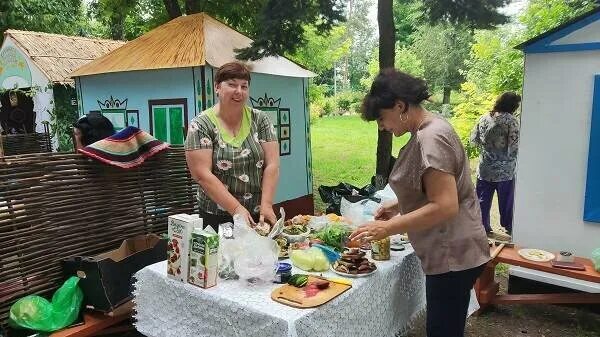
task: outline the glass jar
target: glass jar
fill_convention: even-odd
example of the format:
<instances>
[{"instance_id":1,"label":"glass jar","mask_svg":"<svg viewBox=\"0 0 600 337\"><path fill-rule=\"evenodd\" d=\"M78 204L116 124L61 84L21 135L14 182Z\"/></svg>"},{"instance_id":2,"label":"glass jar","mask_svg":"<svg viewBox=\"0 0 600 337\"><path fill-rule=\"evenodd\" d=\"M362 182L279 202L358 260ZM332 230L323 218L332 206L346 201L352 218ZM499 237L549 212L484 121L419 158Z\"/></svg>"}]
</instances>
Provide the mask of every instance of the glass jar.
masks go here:
<instances>
[{"instance_id":1,"label":"glass jar","mask_svg":"<svg viewBox=\"0 0 600 337\"><path fill-rule=\"evenodd\" d=\"M379 240L375 240L371 241L371 258L374 260L390 260L391 257L390 252L391 241L389 237Z\"/></svg>"},{"instance_id":2,"label":"glass jar","mask_svg":"<svg viewBox=\"0 0 600 337\"><path fill-rule=\"evenodd\" d=\"M284 284L288 282L292 274L292 271L291 273L292 268L291 264L287 263L282 263L280 262L276 273L274 283Z\"/></svg>"}]
</instances>

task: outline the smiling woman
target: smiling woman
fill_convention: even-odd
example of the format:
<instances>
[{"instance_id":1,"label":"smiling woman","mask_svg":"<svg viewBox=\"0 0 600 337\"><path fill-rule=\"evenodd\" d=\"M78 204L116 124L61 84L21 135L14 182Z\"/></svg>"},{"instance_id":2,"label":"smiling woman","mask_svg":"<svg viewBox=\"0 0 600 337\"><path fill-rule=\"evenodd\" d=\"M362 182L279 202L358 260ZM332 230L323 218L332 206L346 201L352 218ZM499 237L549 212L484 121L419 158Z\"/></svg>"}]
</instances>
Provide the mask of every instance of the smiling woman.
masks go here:
<instances>
[{"instance_id":1,"label":"smiling woman","mask_svg":"<svg viewBox=\"0 0 600 337\"><path fill-rule=\"evenodd\" d=\"M205 111L191 121L185 144L188 167L192 176L200 186L198 196L200 215L206 224L216 229L220 223L231 222L234 214L241 214L250 225L266 221L272 225L277 220L272 206L279 174L279 148L274 130L268 116L264 112L245 106L249 96L250 73L246 66L238 62L230 62L220 67L215 76L215 90L220 102Z\"/></svg>"}]
</instances>

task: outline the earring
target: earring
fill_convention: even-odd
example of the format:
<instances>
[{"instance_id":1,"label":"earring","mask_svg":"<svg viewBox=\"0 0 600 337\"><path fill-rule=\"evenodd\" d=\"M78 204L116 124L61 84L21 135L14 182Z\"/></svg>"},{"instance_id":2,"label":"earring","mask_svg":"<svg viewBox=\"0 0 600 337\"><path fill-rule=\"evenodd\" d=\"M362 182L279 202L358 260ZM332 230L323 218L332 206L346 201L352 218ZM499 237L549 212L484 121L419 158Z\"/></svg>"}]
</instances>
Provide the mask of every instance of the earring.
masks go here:
<instances>
[{"instance_id":1,"label":"earring","mask_svg":"<svg viewBox=\"0 0 600 337\"><path fill-rule=\"evenodd\" d=\"M405 123L408 119L408 117L406 113L401 113L400 116L400 121L401 123Z\"/></svg>"}]
</instances>

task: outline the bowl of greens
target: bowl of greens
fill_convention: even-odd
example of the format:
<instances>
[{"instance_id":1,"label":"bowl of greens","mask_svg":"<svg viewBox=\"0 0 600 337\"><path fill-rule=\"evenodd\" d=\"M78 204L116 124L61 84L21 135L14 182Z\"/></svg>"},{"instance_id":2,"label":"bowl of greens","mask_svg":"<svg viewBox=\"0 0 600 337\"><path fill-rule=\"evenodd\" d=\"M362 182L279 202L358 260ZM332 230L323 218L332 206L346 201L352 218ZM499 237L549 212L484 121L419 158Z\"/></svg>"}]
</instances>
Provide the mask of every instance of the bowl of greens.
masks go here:
<instances>
[{"instance_id":1,"label":"bowl of greens","mask_svg":"<svg viewBox=\"0 0 600 337\"><path fill-rule=\"evenodd\" d=\"M294 223L290 221L286 221L281 235L287 239L289 243L305 241L308 237L310 233L310 229L307 224L303 223Z\"/></svg>"}]
</instances>

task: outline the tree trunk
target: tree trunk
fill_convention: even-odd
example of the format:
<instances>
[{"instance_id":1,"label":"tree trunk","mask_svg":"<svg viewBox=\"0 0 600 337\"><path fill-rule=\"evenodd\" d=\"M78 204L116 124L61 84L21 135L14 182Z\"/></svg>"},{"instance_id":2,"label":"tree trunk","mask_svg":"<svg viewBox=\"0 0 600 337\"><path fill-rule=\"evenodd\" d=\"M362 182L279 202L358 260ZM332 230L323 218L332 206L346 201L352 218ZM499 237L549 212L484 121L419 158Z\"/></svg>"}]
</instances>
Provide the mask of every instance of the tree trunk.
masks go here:
<instances>
[{"instance_id":1,"label":"tree trunk","mask_svg":"<svg viewBox=\"0 0 600 337\"><path fill-rule=\"evenodd\" d=\"M451 88L449 87L444 87L443 98L443 104L450 104L451 90Z\"/></svg>"},{"instance_id":2,"label":"tree trunk","mask_svg":"<svg viewBox=\"0 0 600 337\"><path fill-rule=\"evenodd\" d=\"M199 0L185 0L186 15L198 13L200 12L200 9Z\"/></svg>"},{"instance_id":3,"label":"tree trunk","mask_svg":"<svg viewBox=\"0 0 600 337\"><path fill-rule=\"evenodd\" d=\"M395 51L395 30L393 18L393 0L378 0L378 15L379 37L379 65L380 69L394 67ZM376 166L376 174L374 184L376 188L383 188L387 183L390 171L391 154L392 146L392 134L385 131L378 131L377 157Z\"/></svg>"},{"instance_id":4,"label":"tree trunk","mask_svg":"<svg viewBox=\"0 0 600 337\"><path fill-rule=\"evenodd\" d=\"M170 18L173 19L178 17L182 15L181 9L177 0L163 0L166 10Z\"/></svg>"},{"instance_id":5,"label":"tree trunk","mask_svg":"<svg viewBox=\"0 0 600 337\"><path fill-rule=\"evenodd\" d=\"M115 15L110 18L110 28L111 38L114 40L124 40L124 26L125 16Z\"/></svg>"}]
</instances>

